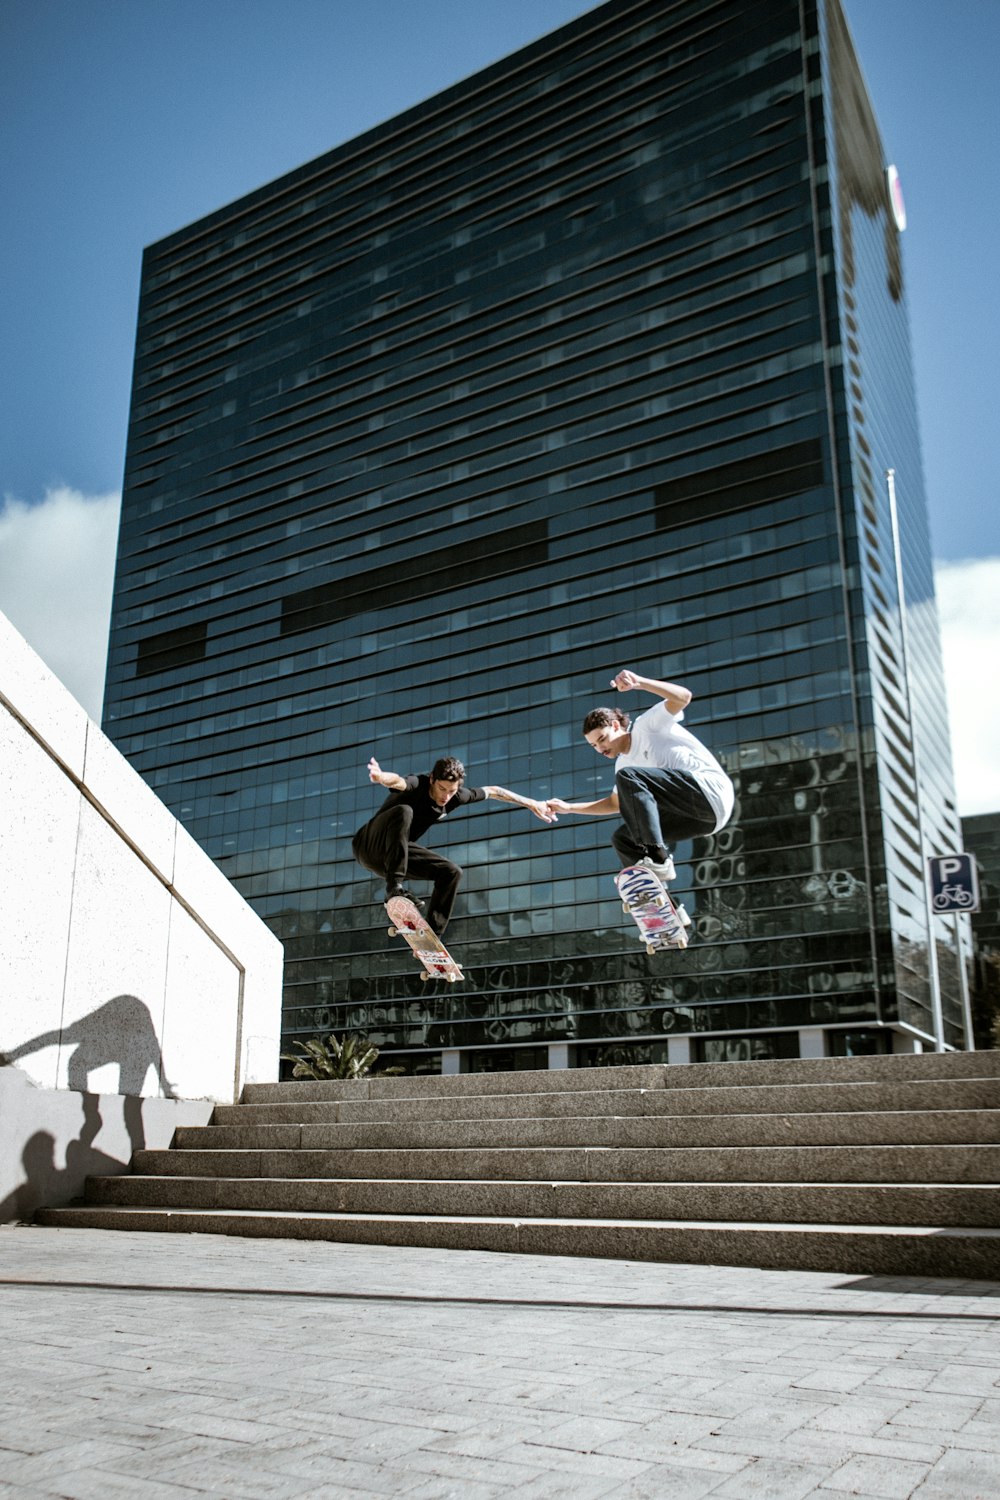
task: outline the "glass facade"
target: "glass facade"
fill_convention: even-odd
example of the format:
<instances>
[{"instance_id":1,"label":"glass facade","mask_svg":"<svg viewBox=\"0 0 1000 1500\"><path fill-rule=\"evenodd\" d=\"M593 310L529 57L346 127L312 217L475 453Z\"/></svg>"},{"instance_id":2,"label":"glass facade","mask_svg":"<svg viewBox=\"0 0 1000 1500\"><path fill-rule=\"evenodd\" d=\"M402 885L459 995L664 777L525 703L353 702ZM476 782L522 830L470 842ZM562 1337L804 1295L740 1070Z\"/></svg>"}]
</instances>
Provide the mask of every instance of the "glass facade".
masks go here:
<instances>
[{"instance_id":1,"label":"glass facade","mask_svg":"<svg viewBox=\"0 0 1000 1500\"><path fill-rule=\"evenodd\" d=\"M942 923L930 956L921 854L958 846L900 256L878 134L839 8L797 0L612 0L529 48L147 250L144 263L104 728L286 944L286 1037L361 1030L407 1069L437 1070L445 1053L472 1068L544 1066L553 1046L578 1064L798 1054L800 1031L825 1031L829 1050L889 1046L891 1030L963 1046L955 958ZM466 809L427 839L467 872L447 942L469 977L463 986L421 985L410 951L387 936L379 882L352 861L350 836L381 804L365 762L407 775L448 753L466 761L469 782L579 800L611 789L611 768L582 741L581 722L621 666L692 687L687 723L726 765L738 786L734 820L719 834L678 846L676 893L693 915L696 937L688 951L647 957L615 893L611 819L563 817L553 828L497 801ZM884 469L895 469L900 546L896 548ZM945 1000L935 1020L930 969L937 957Z\"/></svg>"},{"instance_id":2,"label":"glass facade","mask_svg":"<svg viewBox=\"0 0 1000 1500\"><path fill-rule=\"evenodd\" d=\"M980 910L971 917L974 960L971 969L971 1007L977 1049L1000 1047L1000 811L970 816L962 818L963 850L971 852L976 858L980 904ZM960 918L958 925L966 925Z\"/></svg>"}]
</instances>

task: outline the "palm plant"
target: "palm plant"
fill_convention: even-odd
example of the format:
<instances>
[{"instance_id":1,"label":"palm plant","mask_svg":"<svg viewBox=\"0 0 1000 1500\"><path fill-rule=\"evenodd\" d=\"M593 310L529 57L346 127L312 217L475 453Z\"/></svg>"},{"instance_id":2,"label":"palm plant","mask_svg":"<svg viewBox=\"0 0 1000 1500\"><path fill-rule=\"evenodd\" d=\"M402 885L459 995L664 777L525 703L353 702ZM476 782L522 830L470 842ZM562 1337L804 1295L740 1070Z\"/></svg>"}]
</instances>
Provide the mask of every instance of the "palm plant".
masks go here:
<instances>
[{"instance_id":1,"label":"palm plant","mask_svg":"<svg viewBox=\"0 0 1000 1500\"><path fill-rule=\"evenodd\" d=\"M304 1042L296 1039L293 1043L300 1050L300 1054L281 1054L282 1059L294 1062L292 1077L318 1080L337 1079L355 1079L367 1076L379 1055L378 1049L361 1036L347 1033L341 1041L332 1033L325 1041L317 1037ZM385 1070L388 1074L399 1072L398 1067Z\"/></svg>"}]
</instances>

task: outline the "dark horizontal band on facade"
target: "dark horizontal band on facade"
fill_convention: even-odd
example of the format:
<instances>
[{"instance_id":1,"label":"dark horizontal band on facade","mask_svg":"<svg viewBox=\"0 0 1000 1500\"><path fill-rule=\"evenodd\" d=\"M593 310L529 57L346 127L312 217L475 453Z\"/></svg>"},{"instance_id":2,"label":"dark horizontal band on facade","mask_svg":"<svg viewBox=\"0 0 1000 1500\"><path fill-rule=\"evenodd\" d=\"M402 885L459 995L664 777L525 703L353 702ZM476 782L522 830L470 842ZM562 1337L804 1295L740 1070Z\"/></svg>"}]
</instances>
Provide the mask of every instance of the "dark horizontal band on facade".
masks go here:
<instances>
[{"instance_id":1,"label":"dark horizontal band on facade","mask_svg":"<svg viewBox=\"0 0 1000 1500\"><path fill-rule=\"evenodd\" d=\"M203 660L206 654L207 634L207 622L203 621L156 633L139 640L136 668L136 676L143 677Z\"/></svg>"},{"instance_id":2,"label":"dark horizontal band on facade","mask_svg":"<svg viewBox=\"0 0 1000 1500\"><path fill-rule=\"evenodd\" d=\"M294 593L282 602L281 635L285 636L343 620L364 611L404 603L426 595L434 595L548 562L548 521L541 520L454 544Z\"/></svg>"},{"instance_id":3,"label":"dark horizontal band on facade","mask_svg":"<svg viewBox=\"0 0 1000 1500\"><path fill-rule=\"evenodd\" d=\"M822 447L819 439L813 438L677 478L657 487L654 492L657 530L663 530L753 507L761 503L789 497L820 486L824 477Z\"/></svg>"}]
</instances>

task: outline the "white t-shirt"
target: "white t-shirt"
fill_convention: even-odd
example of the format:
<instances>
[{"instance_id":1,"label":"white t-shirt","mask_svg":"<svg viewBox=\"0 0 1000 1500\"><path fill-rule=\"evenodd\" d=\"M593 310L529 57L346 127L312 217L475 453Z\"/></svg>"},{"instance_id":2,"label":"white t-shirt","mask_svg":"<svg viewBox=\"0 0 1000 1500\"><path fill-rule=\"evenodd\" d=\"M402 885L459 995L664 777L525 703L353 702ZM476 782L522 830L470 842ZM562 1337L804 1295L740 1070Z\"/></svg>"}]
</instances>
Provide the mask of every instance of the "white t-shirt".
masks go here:
<instances>
[{"instance_id":1,"label":"white t-shirt","mask_svg":"<svg viewBox=\"0 0 1000 1500\"><path fill-rule=\"evenodd\" d=\"M698 783L716 815L716 829L722 827L732 814L734 803L733 783L718 761L698 739L680 724L683 713L671 714L662 701L638 716L631 727L631 743L629 749L615 758L615 772L627 766L649 766L689 773Z\"/></svg>"}]
</instances>

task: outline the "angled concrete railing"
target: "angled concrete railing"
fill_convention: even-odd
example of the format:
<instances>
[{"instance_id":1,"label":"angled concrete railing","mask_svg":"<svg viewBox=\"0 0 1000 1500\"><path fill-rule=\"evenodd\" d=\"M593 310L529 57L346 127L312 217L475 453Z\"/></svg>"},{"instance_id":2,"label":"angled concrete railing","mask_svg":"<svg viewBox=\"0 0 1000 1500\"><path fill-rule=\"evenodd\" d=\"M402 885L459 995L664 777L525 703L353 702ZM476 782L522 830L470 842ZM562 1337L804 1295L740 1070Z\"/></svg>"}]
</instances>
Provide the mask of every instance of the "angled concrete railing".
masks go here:
<instances>
[{"instance_id":1,"label":"angled concrete railing","mask_svg":"<svg viewBox=\"0 0 1000 1500\"><path fill-rule=\"evenodd\" d=\"M118 1157L95 1127L93 1100L103 1098L99 1119L129 1118L121 1143L125 1161L152 1134L165 1145L176 1122L206 1118L212 1102L234 1100L248 1083L277 1078L282 969L282 945L11 625L0 614L0 1063L0 1171L0 1220L21 1215L33 1195L55 1201L30 1180L59 1180L62 1201L73 1194L61 1160L75 1144L80 1158ZM176 1108L110 1104L113 1099L168 1102ZM180 1108L180 1101L209 1101L196 1109Z\"/></svg>"}]
</instances>

